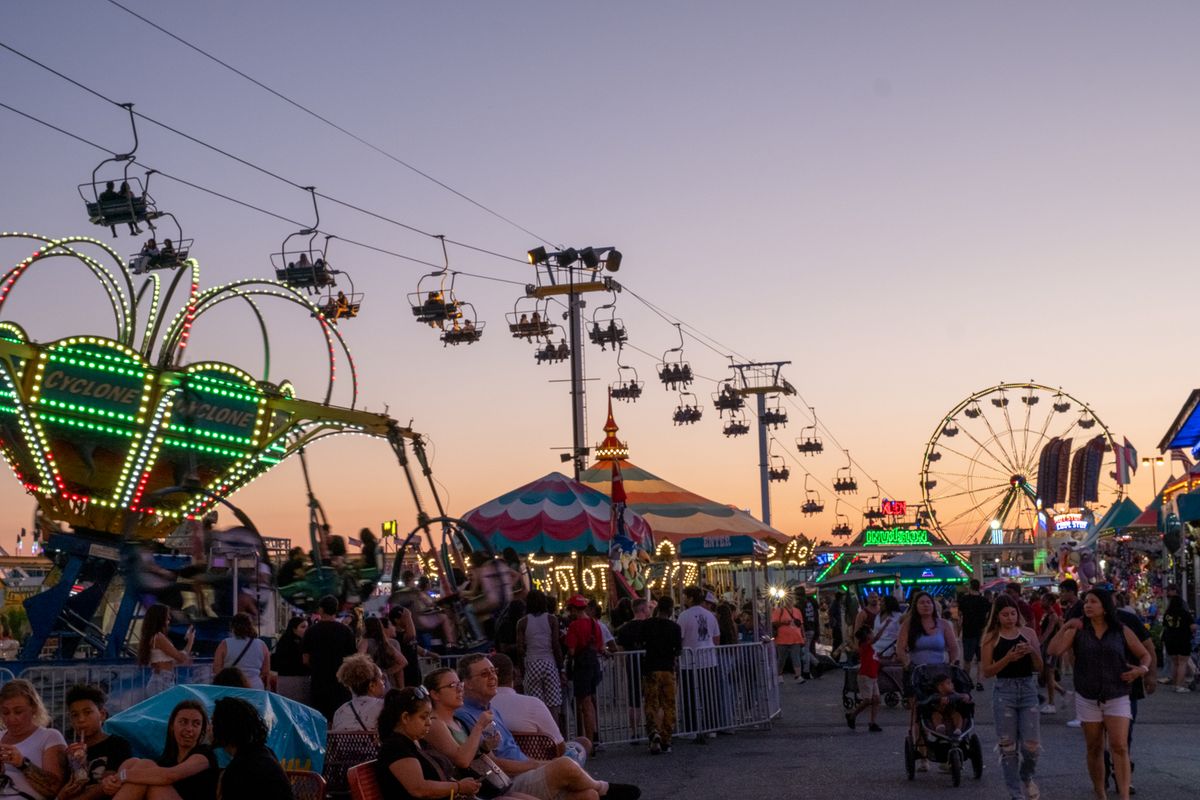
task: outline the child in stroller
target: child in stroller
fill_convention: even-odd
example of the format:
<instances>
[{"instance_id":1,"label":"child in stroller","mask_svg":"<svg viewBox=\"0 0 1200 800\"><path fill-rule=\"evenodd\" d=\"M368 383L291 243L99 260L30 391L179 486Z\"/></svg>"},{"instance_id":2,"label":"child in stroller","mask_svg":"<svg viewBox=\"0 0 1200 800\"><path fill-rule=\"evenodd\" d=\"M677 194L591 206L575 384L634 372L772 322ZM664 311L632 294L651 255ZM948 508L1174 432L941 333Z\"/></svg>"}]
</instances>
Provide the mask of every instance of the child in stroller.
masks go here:
<instances>
[{"instance_id":1,"label":"child in stroller","mask_svg":"<svg viewBox=\"0 0 1200 800\"><path fill-rule=\"evenodd\" d=\"M983 760L981 743L974 731L974 704L970 694L973 684L968 674L958 666L944 665L919 665L912 670L911 685L914 697L914 725L905 742L906 771L910 780L915 777L917 757L948 765L955 786L960 784L964 761L970 760L976 779L982 776Z\"/></svg>"}]
</instances>

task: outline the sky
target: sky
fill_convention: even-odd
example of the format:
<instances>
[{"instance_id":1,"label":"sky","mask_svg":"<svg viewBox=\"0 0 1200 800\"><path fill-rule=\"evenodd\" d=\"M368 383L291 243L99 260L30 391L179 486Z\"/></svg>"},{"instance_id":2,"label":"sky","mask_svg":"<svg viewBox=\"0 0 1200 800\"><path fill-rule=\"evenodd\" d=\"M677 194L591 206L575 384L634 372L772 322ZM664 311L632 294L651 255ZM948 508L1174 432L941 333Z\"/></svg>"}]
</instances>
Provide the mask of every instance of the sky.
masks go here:
<instances>
[{"instance_id":1,"label":"sky","mask_svg":"<svg viewBox=\"0 0 1200 800\"><path fill-rule=\"evenodd\" d=\"M629 330L625 360L649 383L637 405L618 404L617 418L635 463L695 492L760 514L756 441L724 438L709 399L732 356L790 363L782 373L800 392L774 450L792 469L791 481L771 486L774 526L825 539L834 521L831 484L849 449L861 491L842 505L857 524L878 479L883 497L917 501L924 446L948 412L972 393L999 383L1035 380L1084 400L1115 436L1150 454L1196 382L1187 367L1187 288L1192 285L1200 180L1197 141L1200 10L1193 4L1056 3L488 3L122 2L133 10L416 168L410 169L360 144L102 0L7 3L0 41L111 98L270 171L418 229L511 257L451 246L451 268L499 280L460 276L454 288L488 326L474 346L445 349L431 329L414 323L406 299L428 267L335 241L327 256L364 294L361 317L341 326L358 363L362 407L388 413L429 436L435 477L453 515L554 470L571 435L566 366L535 365L532 345L508 337L504 321L534 273L517 259L537 244L616 245L624 254L616 312ZM88 223L76 190L103 156L89 147L0 108L0 229L109 236ZM180 220L207 285L270 272L269 256L295 226L156 176L151 193ZM415 511L387 445L353 436L312 448L313 485L335 529L346 533L393 518L411 529ZM141 123L138 160L307 225L313 212L306 194L158 127ZM0 101L117 151L129 148L130 130L121 110L0 49ZM105 298L81 268L29 272L0 313L43 341L111 328ZM272 380L291 379L305 398L323 395L324 348L318 331L302 313L271 307ZM306 539L306 499L298 465L286 462L233 498L266 534ZM259 370L263 356L250 317L229 305L198 323L188 355ZM442 263L441 243L429 236L323 202L321 228L423 261ZM654 364L679 338L663 315L709 338L684 337L705 418L693 427L671 424L679 396L652 383ZM604 387L618 376L613 353L588 344L588 441L603 439ZM0 544L9 549L34 506L11 476L0 485ZM793 448L810 404L827 430L825 454L802 461ZM803 465L827 503L824 515L802 517ZM0 261L14 265L30 248L0 240ZM1147 467L1130 488L1139 504L1153 493ZM139 242L123 232L117 250L133 254Z\"/></svg>"}]
</instances>

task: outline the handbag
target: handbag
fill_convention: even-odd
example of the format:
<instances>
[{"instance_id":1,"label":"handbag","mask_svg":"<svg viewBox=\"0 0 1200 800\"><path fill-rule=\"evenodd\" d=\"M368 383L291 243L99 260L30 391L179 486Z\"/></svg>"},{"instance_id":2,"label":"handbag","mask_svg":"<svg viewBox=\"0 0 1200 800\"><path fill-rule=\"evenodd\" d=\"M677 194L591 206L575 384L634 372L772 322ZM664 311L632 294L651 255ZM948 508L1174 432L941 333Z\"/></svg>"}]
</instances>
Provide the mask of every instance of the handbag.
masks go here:
<instances>
[{"instance_id":1,"label":"handbag","mask_svg":"<svg viewBox=\"0 0 1200 800\"><path fill-rule=\"evenodd\" d=\"M496 798L504 795L514 783L512 779L488 754L480 752L471 763L469 770L482 784L480 796L484 798Z\"/></svg>"}]
</instances>

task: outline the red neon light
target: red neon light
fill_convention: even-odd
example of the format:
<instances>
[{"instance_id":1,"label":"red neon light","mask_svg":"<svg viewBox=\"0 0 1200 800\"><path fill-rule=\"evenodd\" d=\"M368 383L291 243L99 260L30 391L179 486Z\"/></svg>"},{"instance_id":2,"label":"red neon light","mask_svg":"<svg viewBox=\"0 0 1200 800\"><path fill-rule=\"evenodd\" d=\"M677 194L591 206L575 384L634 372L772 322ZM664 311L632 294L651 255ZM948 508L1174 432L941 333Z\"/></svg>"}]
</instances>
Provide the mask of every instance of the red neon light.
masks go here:
<instances>
[{"instance_id":1,"label":"red neon light","mask_svg":"<svg viewBox=\"0 0 1200 800\"><path fill-rule=\"evenodd\" d=\"M894 500L888 500L884 499L881 504L881 509L884 514L891 516L902 516L906 515L906 511L907 505L906 501Z\"/></svg>"}]
</instances>

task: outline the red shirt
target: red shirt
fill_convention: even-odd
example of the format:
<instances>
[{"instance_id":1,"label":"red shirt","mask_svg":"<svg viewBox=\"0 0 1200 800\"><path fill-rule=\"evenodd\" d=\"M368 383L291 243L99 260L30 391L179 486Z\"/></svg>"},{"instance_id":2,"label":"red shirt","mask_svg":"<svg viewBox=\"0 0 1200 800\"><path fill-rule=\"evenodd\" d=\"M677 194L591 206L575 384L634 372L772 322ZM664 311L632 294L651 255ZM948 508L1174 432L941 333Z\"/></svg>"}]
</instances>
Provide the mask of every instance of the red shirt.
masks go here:
<instances>
[{"instance_id":1,"label":"red shirt","mask_svg":"<svg viewBox=\"0 0 1200 800\"><path fill-rule=\"evenodd\" d=\"M589 646L598 652L603 652L603 636L599 626L590 616L584 615L572 621L567 629L565 639L566 647L571 654L577 654Z\"/></svg>"},{"instance_id":2,"label":"red shirt","mask_svg":"<svg viewBox=\"0 0 1200 800\"><path fill-rule=\"evenodd\" d=\"M879 674L880 664L877 658L872 645L869 640L859 644L859 656L860 660L859 671L860 676L868 678L877 678Z\"/></svg>"}]
</instances>

